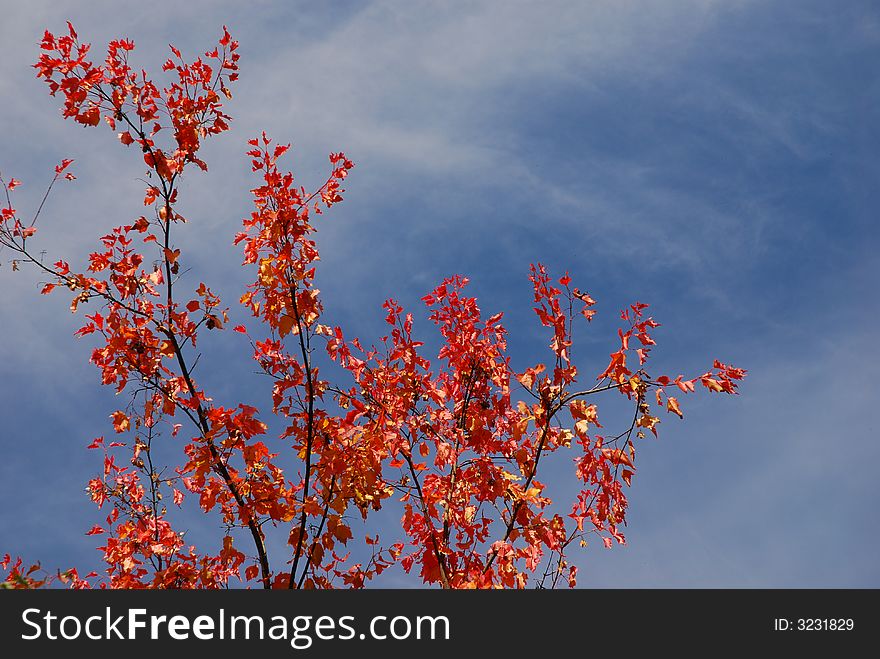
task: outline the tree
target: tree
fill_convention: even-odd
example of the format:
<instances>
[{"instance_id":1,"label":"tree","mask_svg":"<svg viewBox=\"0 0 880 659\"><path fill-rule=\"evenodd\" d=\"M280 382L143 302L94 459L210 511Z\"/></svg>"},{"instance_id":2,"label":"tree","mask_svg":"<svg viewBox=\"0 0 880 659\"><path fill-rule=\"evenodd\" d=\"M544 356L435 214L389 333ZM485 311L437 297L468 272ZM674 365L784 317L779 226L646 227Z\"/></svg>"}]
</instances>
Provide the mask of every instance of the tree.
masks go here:
<instances>
[{"instance_id":1,"label":"tree","mask_svg":"<svg viewBox=\"0 0 880 659\"><path fill-rule=\"evenodd\" d=\"M130 395L130 405L111 414L116 442L98 436L88 448L103 453L103 470L88 482L87 493L107 517L87 533L101 536L105 573L80 576L75 569L50 575L7 555L1 563L9 587L38 587L56 579L75 587L219 588L232 582L267 588L361 587L394 564L444 589L576 585L576 568L567 563L567 551L595 537L608 546L625 542L626 493L634 474L635 441L656 430L661 410L683 417L677 396L694 392L698 384L712 392L733 394L746 371L718 362L698 377L652 375L646 370L657 322L646 314L647 304L634 303L622 312L619 346L599 375L583 386L570 356L575 325L588 323L595 313L593 297L573 286L569 274L555 280L541 263L530 266L536 315L550 337L547 364L512 370L500 313L484 319L462 276L449 277L422 299L443 343L432 362L414 333L415 318L393 299L384 303L388 332L369 348L326 322L316 280L315 219L342 199L342 184L354 165L343 153L330 154L330 175L320 188L309 193L278 165L287 148L262 135L250 141L249 157L258 180L253 192L254 209L234 238L255 278L239 301L254 318L253 328L233 327L263 375L271 402L263 411L244 404L221 406L194 377L197 344L207 331L227 331L228 310L209 286L186 281L174 239L175 226L186 221L178 211L179 184L185 171L209 169L198 153L204 141L229 129L224 104L237 77L237 44L225 28L217 46L189 63L174 46L162 69L169 81L165 87L128 63L135 44L126 39L110 42L104 62L96 65L69 22L66 35L45 34L36 71L63 101L63 116L90 128L106 122L123 145L143 158L149 179L143 203L149 212L107 233L81 273L61 259L49 266L32 249L39 216L27 223L13 207L12 194L19 181L2 179L5 194L0 243L14 254L13 270L28 264L48 278L43 295L63 287L72 293L71 312L97 304L76 334L98 340L91 357L105 384ZM186 497L196 497L201 511L220 518L218 545L206 551L187 544L173 522ZM572 452L578 492L573 502L553 502L541 477L548 453ZM623 396L633 405L631 420L622 432L605 434L594 399L601 394ZM368 520L391 510L401 515L398 537L354 536L352 520ZM286 554L269 556L267 537L287 535ZM46 196L59 179L73 179L68 158L57 167ZM267 440L268 415L284 430ZM181 453L167 437L190 436Z\"/></svg>"}]
</instances>

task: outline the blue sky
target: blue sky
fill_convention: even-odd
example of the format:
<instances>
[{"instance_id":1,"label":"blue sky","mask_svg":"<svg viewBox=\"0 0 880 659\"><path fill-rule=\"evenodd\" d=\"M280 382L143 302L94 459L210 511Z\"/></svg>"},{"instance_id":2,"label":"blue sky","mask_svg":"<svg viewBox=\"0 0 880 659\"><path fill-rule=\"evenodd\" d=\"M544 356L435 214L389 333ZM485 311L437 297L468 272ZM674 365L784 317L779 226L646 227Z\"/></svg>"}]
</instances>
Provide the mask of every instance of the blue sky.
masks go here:
<instances>
[{"instance_id":1,"label":"blue sky","mask_svg":"<svg viewBox=\"0 0 880 659\"><path fill-rule=\"evenodd\" d=\"M157 69L171 41L191 54L208 48L224 23L241 43L242 74L229 109L234 129L204 149L211 173L185 181L183 213L192 220L177 237L193 268L233 306L246 279L232 237L249 208L246 140L262 130L294 145L292 167L307 188L323 180L327 153L343 149L355 162L345 201L321 222L319 279L328 318L365 339L381 333L381 301L393 295L416 312L425 338L432 334L417 299L450 273L467 274L485 312L505 311L515 367L544 358L545 337L531 314L527 264L538 259L596 297L600 316L577 340L581 372L600 372L614 341L616 310L635 300L648 301L661 324L655 358L658 371L697 373L717 357L750 370L739 398L686 398L684 422L664 417L660 439L640 445L625 547L591 547L577 557L582 587L880 587L876 423L872 414L880 389L870 369L878 319L878 201L880 10L873 2L688 2L269 2L28 2L5 8L0 38L0 171L25 181L16 204L33 209L55 162L74 157L78 181L55 191L44 213L39 240L49 256L81 263L104 230L138 216L143 167L104 130L85 130L64 120L31 69L43 29L62 30L67 18L96 49L119 35L135 39L139 63ZM107 416L119 406L87 360L90 347L70 336L78 326L61 296L40 297L34 272L10 272L7 254L0 254L0 501L0 550L40 560L47 566L98 566L94 540L82 534L101 518L81 489L100 466L85 444L108 429ZM234 337L220 335L208 349L222 368L205 366L201 376L221 403L261 397ZM409 583L393 574L386 585Z\"/></svg>"}]
</instances>

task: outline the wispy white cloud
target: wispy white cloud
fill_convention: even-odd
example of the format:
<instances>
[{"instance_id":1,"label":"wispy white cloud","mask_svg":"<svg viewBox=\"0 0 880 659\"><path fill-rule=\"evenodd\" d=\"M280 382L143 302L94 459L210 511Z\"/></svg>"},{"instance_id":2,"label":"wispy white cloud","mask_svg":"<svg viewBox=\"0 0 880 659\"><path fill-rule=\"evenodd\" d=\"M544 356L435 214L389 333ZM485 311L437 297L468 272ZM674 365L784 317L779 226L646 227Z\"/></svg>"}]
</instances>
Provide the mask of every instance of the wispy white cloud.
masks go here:
<instances>
[{"instance_id":1,"label":"wispy white cloud","mask_svg":"<svg viewBox=\"0 0 880 659\"><path fill-rule=\"evenodd\" d=\"M730 406L711 401L690 404L681 428L663 428L663 438L639 450L639 468L631 500L629 546L608 552L597 548L583 559L584 578L590 585L669 587L874 587L880 584L880 572L863 544L877 533L874 517L863 513L863 502L875 500L878 494L872 471L861 466L880 460L880 450L873 438L870 408L880 391L862 358L873 342L873 333L852 329L798 363L772 356L771 351L754 351L747 397Z\"/></svg>"}]
</instances>

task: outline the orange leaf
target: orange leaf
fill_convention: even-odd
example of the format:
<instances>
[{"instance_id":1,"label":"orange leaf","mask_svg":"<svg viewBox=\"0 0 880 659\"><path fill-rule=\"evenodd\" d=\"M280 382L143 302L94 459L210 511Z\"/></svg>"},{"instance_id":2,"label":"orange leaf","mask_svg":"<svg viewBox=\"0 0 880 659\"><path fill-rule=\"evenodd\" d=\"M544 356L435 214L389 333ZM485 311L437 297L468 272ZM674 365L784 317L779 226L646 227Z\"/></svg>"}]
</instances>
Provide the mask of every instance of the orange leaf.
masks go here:
<instances>
[{"instance_id":1,"label":"orange leaf","mask_svg":"<svg viewBox=\"0 0 880 659\"><path fill-rule=\"evenodd\" d=\"M707 377L703 377L701 380L702 384L712 391L720 392L724 391L721 385L717 380Z\"/></svg>"},{"instance_id":2,"label":"orange leaf","mask_svg":"<svg viewBox=\"0 0 880 659\"><path fill-rule=\"evenodd\" d=\"M114 428L118 434L129 430L130 426L130 421L128 416L123 411L116 411L110 416L112 417Z\"/></svg>"},{"instance_id":3,"label":"orange leaf","mask_svg":"<svg viewBox=\"0 0 880 659\"><path fill-rule=\"evenodd\" d=\"M606 459L616 465L619 464L624 464L631 467L634 466L629 456L626 452L621 449L602 448L602 452Z\"/></svg>"},{"instance_id":4,"label":"orange leaf","mask_svg":"<svg viewBox=\"0 0 880 659\"><path fill-rule=\"evenodd\" d=\"M333 534L336 538L336 539L344 544L346 544L348 540L352 538L352 534L349 527L343 524L338 524L333 530Z\"/></svg>"},{"instance_id":5,"label":"orange leaf","mask_svg":"<svg viewBox=\"0 0 880 659\"><path fill-rule=\"evenodd\" d=\"M294 319L292 315L284 314L279 318L278 325L279 335L283 337L290 333L294 323Z\"/></svg>"}]
</instances>

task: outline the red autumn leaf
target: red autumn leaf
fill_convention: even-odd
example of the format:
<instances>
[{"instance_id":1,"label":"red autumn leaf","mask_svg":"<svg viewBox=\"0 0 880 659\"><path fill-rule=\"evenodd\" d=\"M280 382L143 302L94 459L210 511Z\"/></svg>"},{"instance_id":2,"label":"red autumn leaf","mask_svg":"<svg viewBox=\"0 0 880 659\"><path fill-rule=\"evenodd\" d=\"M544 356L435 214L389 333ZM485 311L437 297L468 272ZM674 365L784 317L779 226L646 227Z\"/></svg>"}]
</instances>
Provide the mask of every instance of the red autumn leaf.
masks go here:
<instances>
[{"instance_id":1,"label":"red autumn leaf","mask_svg":"<svg viewBox=\"0 0 880 659\"><path fill-rule=\"evenodd\" d=\"M100 111L98 108L94 107L86 110L87 111L82 112L75 117L77 121L85 126L97 126L100 122Z\"/></svg>"},{"instance_id":2,"label":"red autumn leaf","mask_svg":"<svg viewBox=\"0 0 880 659\"><path fill-rule=\"evenodd\" d=\"M683 418L683 413L682 413L677 400L675 397L669 397L667 400L667 410L679 416L679 418Z\"/></svg>"},{"instance_id":3,"label":"red autumn leaf","mask_svg":"<svg viewBox=\"0 0 880 659\"><path fill-rule=\"evenodd\" d=\"M688 380L686 381L682 379L682 376L678 376L674 382L683 392L688 393L696 391L695 390L694 380Z\"/></svg>"},{"instance_id":4,"label":"red autumn leaf","mask_svg":"<svg viewBox=\"0 0 880 659\"><path fill-rule=\"evenodd\" d=\"M294 316L290 314L284 314L277 320L279 334L282 338L288 334L289 334L293 327L295 322Z\"/></svg>"},{"instance_id":5,"label":"red autumn leaf","mask_svg":"<svg viewBox=\"0 0 880 659\"><path fill-rule=\"evenodd\" d=\"M59 175L65 170L74 162L72 159L63 159L59 165L55 167L55 175Z\"/></svg>"},{"instance_id":6,"label":"red autumn leaf","mask_svg":"<svg viewBox=\"0 0 880 659\"><path fill-rule=\"evenodd\" d=\"M711 391L720 392L724 391L723 387L719 381L713 378L704 376L700 379L702 384Z\"/></svg>"},{"instance_id":7,"label":"red autumn leaf","mask_svg":"<svg viewBox=\"0 0 880 659\"><path fill-rule=\"evenodd\" d=\"M620 464L624 464L633 468L633 464L628 454L623 449L615 448L603 448L602 453L608 461L615 465Z\"/></svg>"},{"instance_id":8,"label":"red autumn leaf","mask_svg":"<svg viewBox=\"0 0 880 659\"><path fill-rule=\"evenodd\" d=\"M122 433L128 431L130 427L130 419L123 411L116 411L111 416L114 428L117 433Z\"/></svg>"}]
</instances>

